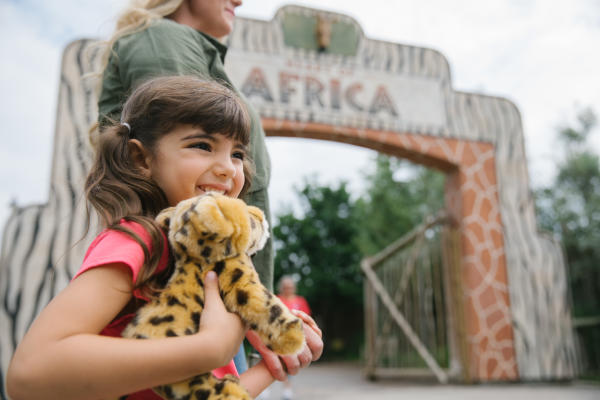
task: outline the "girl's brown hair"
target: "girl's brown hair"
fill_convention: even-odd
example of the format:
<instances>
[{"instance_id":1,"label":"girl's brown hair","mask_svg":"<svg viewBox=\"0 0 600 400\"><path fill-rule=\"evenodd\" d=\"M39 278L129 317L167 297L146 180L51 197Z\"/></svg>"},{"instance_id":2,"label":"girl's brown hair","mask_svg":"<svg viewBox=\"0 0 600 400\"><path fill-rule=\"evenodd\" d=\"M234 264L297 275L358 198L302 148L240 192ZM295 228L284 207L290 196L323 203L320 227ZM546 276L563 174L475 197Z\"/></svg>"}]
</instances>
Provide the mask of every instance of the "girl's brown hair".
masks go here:
<instances>
[{"instance_id":1,"label":"girl's brown hair","mask_svg":"<svg viewBox=\"0 0 600 400\"><path fill-rule=\"evenodd\" d=\"M215 81L205 81L195 77L177 76L155 78L147 81L134 90L124 105L121 120L103 128L98 135L95 160L85 184L85 191L88 202L98 213L104 227L127 233L142 246L145 256L145 262L134 288L156 289L156 280L152 278L161 258L164 246L164 236L154 219L161 210L169 206L165 193L151 178L146 177L136 165L130 154L128 143L130 139L138 139L147 151L154 155L159 139L180 125L186 124L198 127L208 134L222 134L248 147L250 136L250 121L245 105L233 91ZM137 222L144 227L151 237L151 251L135 233L120 224L122 220ZM251 161L247 155L244 159L245 182L240 196L246 193L251 183L252 169Z\"/></svg>"}]
</instances>

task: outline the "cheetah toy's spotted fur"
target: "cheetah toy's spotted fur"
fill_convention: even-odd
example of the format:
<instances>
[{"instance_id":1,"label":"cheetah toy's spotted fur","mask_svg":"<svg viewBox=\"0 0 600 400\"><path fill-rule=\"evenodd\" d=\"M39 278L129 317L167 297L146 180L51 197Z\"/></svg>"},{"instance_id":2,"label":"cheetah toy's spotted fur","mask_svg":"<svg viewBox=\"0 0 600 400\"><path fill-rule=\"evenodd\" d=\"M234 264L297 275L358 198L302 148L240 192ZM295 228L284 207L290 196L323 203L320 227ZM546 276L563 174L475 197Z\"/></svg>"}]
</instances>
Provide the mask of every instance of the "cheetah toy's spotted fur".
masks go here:
<instances>
[{"instance_id":1,"label":"cheetah toy's spotted fur","mask_svg":"<svg viewBox=\"0 0 600 400\"><path fill-rule=\"evenodd\" d=\"M123 332L124 337L144 339L188 335L197 333L204 300L203 279L208 271L213 270L218 274L219 286L224 303L230 312L235 312L253 329L259 334L263 342L276 353L283 355L296 353L303 346L304 338L301 320L293 315L278 298L268 291L261 283L249 256L262 248L268 236L268 228L262 211L239 200L216 194L210 193L183 201L177 205L161 212L157 218L158 223L168 229L168 237L175 260L175 270L164 290L155 298L138 310L136 316ZM236 377L229 375L219 380L209 372L188 380L154 388L155 392L167 399L251 399Z\"/></svg>"}]
</instances>

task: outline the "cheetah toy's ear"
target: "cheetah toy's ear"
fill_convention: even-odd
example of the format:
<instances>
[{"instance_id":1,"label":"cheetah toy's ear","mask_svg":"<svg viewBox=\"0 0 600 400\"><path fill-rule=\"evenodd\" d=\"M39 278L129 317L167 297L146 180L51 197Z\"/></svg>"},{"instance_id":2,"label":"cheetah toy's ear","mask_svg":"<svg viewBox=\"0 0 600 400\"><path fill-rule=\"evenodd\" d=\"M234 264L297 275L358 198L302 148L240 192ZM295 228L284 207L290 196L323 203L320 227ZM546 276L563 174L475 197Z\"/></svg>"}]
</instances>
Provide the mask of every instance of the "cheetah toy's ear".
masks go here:
<instances>
[{"instance_id":1,"label":"cheetah toy's ear","mask_svg":"<svg viewBox=\"0 0 600 400\"><path fill-rule=\"evenodd\" d=\"M246 252L247 254L251 255L262 249L265 245L270 235L268 222L262 210L253 206L248 206L247 209L249 215L251 228L250 237L250 244Z\"/></svg>"},{"instance_id":2,"label":"cheetah toy's ear","mask_svg":"<svg viewBox=\"0 0 600 400\"><path fill-rule=\"evenodd\" d=\"M161 211L157 217L155 219L159 225L163 230L168 230L170 226L170 221L175 211L175 207L170 207Z\"/></svg>"}]
</instances>

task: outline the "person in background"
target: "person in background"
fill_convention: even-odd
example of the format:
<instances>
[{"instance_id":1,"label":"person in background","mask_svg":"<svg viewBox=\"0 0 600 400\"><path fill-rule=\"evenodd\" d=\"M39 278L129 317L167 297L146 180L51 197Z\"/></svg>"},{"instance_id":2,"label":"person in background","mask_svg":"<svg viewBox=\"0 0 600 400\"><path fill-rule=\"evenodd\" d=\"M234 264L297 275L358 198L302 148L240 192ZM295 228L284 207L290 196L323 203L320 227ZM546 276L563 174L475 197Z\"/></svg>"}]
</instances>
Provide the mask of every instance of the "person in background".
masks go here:
<instances>
[{"instance_id":1,"label":"person in background","mask_svg":"<svg viewBox=\"0 0 600 400\"><path fill-rule=\"evenodd\" d=\"M284 275L280 280L278 286L278 293L277 295L287 307L291 310L299 310L305 313L310 316L311 314L311 310L306 299L302 296L296 294L296 284L293 278L290 276Z\"/></svg>"},{"instance_id":2,"label":"person in background","mask_svg":"<svg viewBox=\"0 0 600 400\"><path fill-rule=\"evenodd\" d=\"M311 316L311 310L305 298L296 293L296 283L291 276L284 275L279 281L278 286L278 293L277 295L285 305L297 315L300 316L302 312L307 316ZM293 390L290 377L283 381L284 388L283 391L283 400L291 400L293 397Z\"/></svg>"}]
</instances>

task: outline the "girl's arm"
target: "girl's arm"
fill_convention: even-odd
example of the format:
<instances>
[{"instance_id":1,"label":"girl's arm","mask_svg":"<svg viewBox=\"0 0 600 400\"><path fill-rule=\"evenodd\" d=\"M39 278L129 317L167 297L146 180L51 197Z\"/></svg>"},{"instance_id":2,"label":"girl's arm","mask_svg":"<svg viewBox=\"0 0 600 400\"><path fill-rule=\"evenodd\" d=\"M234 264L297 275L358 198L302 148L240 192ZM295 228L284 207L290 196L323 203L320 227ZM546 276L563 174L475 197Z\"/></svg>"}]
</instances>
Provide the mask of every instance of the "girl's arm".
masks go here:
<instances>
[{"instance_id":1,"label":"girl's arm","mask_svg":"<svg viewBox=\"0 0 600 400\"><path fill-rule=\"evenodd\" d=\"M248 392L252 398L256 397L264 390L275 381L275 380L269 371L264 361L262 359L259 363L250 368L240 375L240 382Z\"/></svg>"},{"instance_id":2,"label":"girl's arm","mask_svg":"<svg viewBox=\"0 0 600 400\"><path fill-rule=\"evenodd\" d=\"M132 290L131 275L126 266L116 264L91 269L72 281L39 315L18 347L7 372L7 389L11 398L15 400L35 398L58 399L106 398L118 396L162 384L182 380L224 365L233 358L244 336L244 326L236 315L227 312L219 296L217 280L213 273L208 275L205 281L205 308L201 319L200 330L197 334L183 337L147 340L141 340L105 337L98 334L120 311L130 301Z\"/></svg>"}]
</instances>

